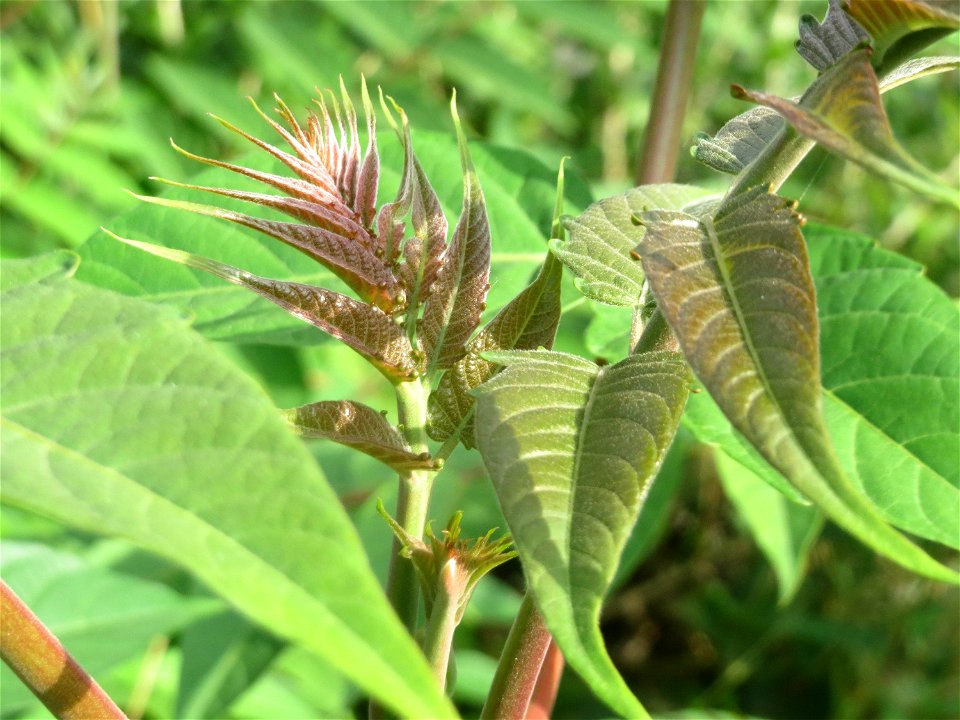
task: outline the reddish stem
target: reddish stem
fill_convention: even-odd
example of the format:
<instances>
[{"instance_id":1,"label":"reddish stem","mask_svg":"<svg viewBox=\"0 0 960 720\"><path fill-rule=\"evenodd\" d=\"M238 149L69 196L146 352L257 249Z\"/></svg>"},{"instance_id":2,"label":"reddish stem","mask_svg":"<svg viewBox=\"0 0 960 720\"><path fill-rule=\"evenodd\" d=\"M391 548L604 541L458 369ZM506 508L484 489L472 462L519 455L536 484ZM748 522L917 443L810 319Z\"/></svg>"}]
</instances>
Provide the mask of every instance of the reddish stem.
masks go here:
<instances>
[{"instance_id":1,"label":"reddish stem","mask_svg":"<svg viewBox=\"0 0 960 720\"><path fill-rule=\"evenodd\" d=\"M549 720L552 713L565 663L561 650L555 641L551 641L542 665L525 720Z\"/></svg>"},{"instance_id":2,"label":"reddish stem","mask_svg":"<svg viewBox=\"0 0 960 720\"><path fill-rule=\"evenodd\" d=\"M126 716L92 678L71 657L56 638L4 582L0 581L0 614L2 621L0 628L0 657L42 702L53 715L64 720L126 720Z\"/></svg>"}]
</instances>

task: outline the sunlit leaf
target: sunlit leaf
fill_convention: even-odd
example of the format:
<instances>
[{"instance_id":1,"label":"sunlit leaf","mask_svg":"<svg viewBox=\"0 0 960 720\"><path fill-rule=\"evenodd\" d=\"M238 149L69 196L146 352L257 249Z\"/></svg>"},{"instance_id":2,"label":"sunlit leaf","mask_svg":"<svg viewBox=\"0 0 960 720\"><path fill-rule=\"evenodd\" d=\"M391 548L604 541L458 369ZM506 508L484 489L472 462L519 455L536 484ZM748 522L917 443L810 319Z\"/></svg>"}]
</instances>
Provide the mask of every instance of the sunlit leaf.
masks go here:
<instances>
[{"instance_id":1,"label":"sunlit leaf","mask_svg":"<svg viewBox=\"0 0 960 720\"><path fill-rule=\"evenodd\" d=\"M361 544L340 503L303 444L289 430L261 389L170 311L70 280L47 281L18 286L3 284L2 366L3 416L1 493L5 502L44 514L85 531L119 536L182 565L245 614L283 638L310 648L400 714L421 717L450 716L454 711L436 685L418 647L398 621L369 566Z\"/></svg>"},{"instance_id":2,"label":"sunlit leaf","mask_svg":"<svg viewBox=\"0 0 960 720\"><path fill-rule=\"evenodd\" d=\"M893 529L848 479L840 467L822 417L816 301L798 216L787 202L758 186L725 202L715 217L700 219L678 212L652 212L641 216L647 231L637 247L652 289L691 366L732 423L767 460L840 525L877 551L916 572L956 583L958 578Z\"/></svg>"},{"instance_id":3,"label":"sunlit leaf","mask_svg":"<svg viewBox=\"0 0 960 720\"><path fill-rule=\"evenodd\" d=\"M843 10L840 0L829 0L827 14L821 24L814 16L807 14L801 15L799 27L799 38L796 42L796 48L799 54L820 72L834 64L859 45L870 38L867 32Z\"/></svg>"},{"instance_id":4,"label":"sunlit leaf","mask_svg":"<svg viewBox=\"0 0 960 720\"><path fill-rule=\"evenodd\" d=\"M871 64L869 47L849 53L842 61L824 72L797 103L766 93L748 91L737 85L732 86L733 95L774 109L784 117L799 133L814 140L832 152L861 165L873 172L935 199L960 208L960 194L914 160L894 139L881 101L877 77Z\"/></svg>"},{"instance_id":5,"label":"sunlit leaf","mask_svg":"<svg viewBox=\"0 0 960 720\"><path fill-rule=\"evenodd\" d=\"M267 279L210 259L157 245L114 236L119 241L160 257L208 272L227 281L247 288L266 298L296 317L317 327L347 344L391 380L414 378L418 370L409 341L402 328L381 310L338 293L309 285Z\"/></svg>"},{"instance_id":6,"label":"sunlit leaf","mask_svg":"<svg viewBox=\"0 0 960 720\"><path fill-rule=\"evenodd\" d=\"M466 343L479 324L489 287L490 256L490 231L483 194L472 162L456 108L455 96L450 104L457 133L463 176L463 203L460 217L432 291L425 304L420 327L420 335L428 361L428 370L449 368L464 355Z\"/></svg>"},{"instance_id":7,"label":"sunlit leaf","mask_svg":"<svg viewBox=\"0 0 960 720\"><path fill-rule=\"evenodd\" d=\"M331 440L363 452L371 456L398 471L433 467L433 462L427 453L419 454L411 451L397 431L380 412L360 403L349 401L323 401L306 405L286 411L285 417L299 434L307 438L322 438Z\"/></svg>"},{"instance_id":8,"label":"sunlit leaf","mask_svg":"<svg viewBox=\"0 0 960 720\"><path fill-rule=\"evenodd\" d=\"M565 226L570 235L568 241L554 240L549 244L558 257L577 276L576 285L586 296L607 304L635 308L640 298L644 281L642 268L630 255L636 245L636 236L625 233L623 228L631 228L631 217L648 210L659 209L681 209L686 205L709 194L705 189L687 185L662 184L641 186L623 194L598 201L585 210L579 217L566 219Z\"/></svg>"},{"instance_id":9,"label":"sunlit leaf","mask_svg":"<svg viewBox=\"0 0 960 720\"><path fill-rule=\"evenodd\" d=\"M875 53L873 63L878 69L878 74L882 74L922 48L960 28L960 8L955 0L846 0L845 9L871 36Z\"/></svg>"},{"instance_id":10,"label":"sunlit leaf","mask_svg":"<svg viewBox=\"0 0 960 720\"><path fill-rule=\"evenodd\" d=\"M954 56L933 56L909 60L898 66L882 77L879 82L880 92L882 93L916 79L929 75L956 70L960 67L960 57Z\"/></svg>"},{"instance_id":11,"label":"sunlit leaf","mask_svg":"<svg viewBox=\"0 0 960 720\"><path fill-rule=\"evenodd\" d=\"M629 718L646 714L618 674L606 652L598 626L600 609L624 546L654 476L673 437L681 415L689 381L687 367L678 353L658 352L632 356L615 365L601 367L575 356L545 351L494 352L490 359L507 367L478 389L476 434L479 447L523 563L528 583L549 627L569 663L607 704Z\"/></svg>"},{"instance_id":12,"label":"sunlit leaf","mask_svg":"<svg viewBox=\"0 0 960 720\"><path fill-rule=\"evenodd\" d=\"M429 398L428 433L433 439L444 441L459 430L461 440L467 448L475 447L475 441L471 413L476 399L471 391L487 380L498 370L499 366L483 357L484 353L498 350L552 348L560 318L561 302L560 283L563 266L549 250L536 279L497 314L467 346L465 355L446 372ZM559 222L563 206L564 175L562 162L558 177L557 201L552 235L562 239L563 232Z\"/></svg>"}]
</instances>

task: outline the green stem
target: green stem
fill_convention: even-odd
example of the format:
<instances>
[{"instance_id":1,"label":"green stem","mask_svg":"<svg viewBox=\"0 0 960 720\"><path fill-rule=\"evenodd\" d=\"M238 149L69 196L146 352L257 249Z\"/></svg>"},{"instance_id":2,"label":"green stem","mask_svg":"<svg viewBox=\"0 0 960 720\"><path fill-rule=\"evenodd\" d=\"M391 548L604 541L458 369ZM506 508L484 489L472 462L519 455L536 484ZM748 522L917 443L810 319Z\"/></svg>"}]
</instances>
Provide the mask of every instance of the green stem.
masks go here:
<instances>
[{"instance_id":1,"label":"green stem","mask_svg":"<svg viewBox=\"0 0 960 720\"><path fill-rule=\"evenodd\" d=\"M465 581L455 559L449 559L441 570L440 583L425 630L423 646L424 653L441 688L445 688L454 635L457 624L457 612Z\"/></svg>"},{"instance_id":2,"label":"green stem","mask_svg":"<svg viewBox=\"0 0 960 720\"><path fill-rule=\"evenodd\" d=\"M784 127L773 140L769 142L755 159L737 175L726 194L727 199L760 184L770 186L772 192L778 190L797 166L815 145L814 141L800 135L791 127L784 122Z\"/></svg>"},{"instance_id":3,"label":"green stem","mask_svg":"<svg viewBox=\"0 0 960 720\"><path fill-rule=\"evenodd\" d=\"M399 478L399 491L395 518L398 524L411 536L418 539L422 538L426 521L433 478L435 472L431 470L415 470L401 474ZM427 405L429 389L420 378L412 381L400 383L396 386L396 392L400 429L411 450L417 453L428 452L426 429ZM408 630L414 631L417 619L419 600L419 587L413 564L408 560L399 556L401 547L398 539L394 539L386 592L394 608Z\"/></svg>"},{"instance_id":4,"label":"green stem","mask_svg":"<svg viewBox=\"0 0 960 720\"><path fill-rule=\"evenodd\" d=\"M528 591L524 598L501 655L493 682L481 715L481 720L512 720L526 717L542 666L552 638L534 602L532 593Z\"/></svg>"},{"instance_id":5,"label":"green stem","mask_svg":"<svg viewBox=\"0 0 960 720\"><path fill-rule=\"evenodd\" d=\"M126 716L96 682L76 662L66 651L57 639L6 584L0 580L0 614L3 620L0 626L0 656L54 716L66 720L88 720L92 718L112 720L126 720Z\"/></svg>"},{"instance_id":6,"label":"green stem","mask_svg":"<svg viewBox=\"0 0 960 720\"><path fill-rule=\"evenodd\" d=\"M706 0L670 0L667 12L650 114L636 173L637 184L670 182L674 177L688 95L696 59L696 52Z\"/></svg>"}]
</instances>

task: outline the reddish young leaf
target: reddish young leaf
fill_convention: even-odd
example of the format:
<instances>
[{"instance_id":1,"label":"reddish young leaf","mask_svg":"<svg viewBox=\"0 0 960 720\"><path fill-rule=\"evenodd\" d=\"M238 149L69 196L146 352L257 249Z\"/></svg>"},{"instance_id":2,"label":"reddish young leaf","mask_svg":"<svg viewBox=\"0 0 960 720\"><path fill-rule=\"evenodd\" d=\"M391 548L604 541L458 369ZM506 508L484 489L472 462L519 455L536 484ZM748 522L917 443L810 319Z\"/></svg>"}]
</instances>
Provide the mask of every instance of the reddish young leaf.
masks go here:
<instances>
[{"instance_id":1,"label":"reddish young leaf","mask_svg":"<svg viewBox=\"0 0 960 720\"><path fill-rule=\"evenodd\" d=\"M960 28L960 7L955 0L845 0L845 11L871 35L875 52L873 63L882 74L924 47Z\"/></svg>"},{"instance_id":2,"label":"reddish young leaf","mask_svg":"<svg viewBox=\"0 0 960 720\"><path fill-rule=\"evenodd\" d=\"M388 315L379 309L334 292L304 284L267 279L210 259L173 249L120 237L106 231L116 239L155 255L208 272L232 283L246 287L283 308L292 315L312 324L353 348L391 381L411 380L421 369L413 358L413 350L402 328Z\"/></svg>"},{"instance_id":3,"label":"reddish young leaf","mask_svg":"<svg viewBox=\"0 0 960 720\"><path fill-rule=\"evenodd\" d=\"M285 411L285 417L298 433L306 438L325 438L363 452L400 472L417 469L432 469L436 466L428 453L413 453L397 431L381 413L363 404L350 401L321 401Z\"/></svg>"},{"instance_id":4,"label":"reddish young leaf","mask_svg":"<svg viewBox=\"0 0 960 720\"><path fill-rule=\"evenodd\" d=\"M464 178L464 188L462 212L432 291L426 302L420 327L421 336L428 361L428 370L449 368L464 355L467 341L479 323L489 288L490 246L490 233L483 194L468 149L456 107L455 94L450 105L457 133Z\"/></svg>"}]
</instances>

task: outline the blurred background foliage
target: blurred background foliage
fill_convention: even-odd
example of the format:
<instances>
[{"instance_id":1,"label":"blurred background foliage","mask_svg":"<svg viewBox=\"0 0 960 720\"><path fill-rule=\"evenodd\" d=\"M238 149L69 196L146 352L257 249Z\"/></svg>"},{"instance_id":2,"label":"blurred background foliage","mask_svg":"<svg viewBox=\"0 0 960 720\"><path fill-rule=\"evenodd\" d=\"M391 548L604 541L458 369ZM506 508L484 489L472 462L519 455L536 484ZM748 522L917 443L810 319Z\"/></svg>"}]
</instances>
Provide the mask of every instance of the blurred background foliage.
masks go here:
<instances>
[{"instance_id":1,"label":"blurred background foliage","mask_svg":"<svg viewBox=\"0 0 960 720\"><path fill-rule=\"evenodd\" d=\"M248 148L206 115L211 112L248 128L257 126L245 95L269 107L276 91L294 108L307 105L315 87L335 87L340 75L355 92L361 73L399 101L416 129L450 131L447 102L453 85L472 136L497 145L525 148L554 169L565 154L597 198L629 188L648 113L666 2L638 2L224 2L161 0L5 0L0 6L0 220L2 257L28 256L58 247L76 248L100 226L135 203L122 189L153 192L148 175L185 179L198 170L168 147L167 138L203 156L229 157ZM724 492L731 487L709 452L684 433L678 438L638 527L603 625L615 659L649 709L684 717L958 718L960 608L956 591L914 578L873 556L830 526L802 559L808 575L789 603L778 603L777 577ZM337 717L363 713L361 697L318 660L267 636L212 600L179 570L120 543L82 536L10 508L2 509L3 571L43 597L77 598L90 581L136 583L150 612L132 635L125 627L123 593L96 618L75 602L52 603L50 614L80 637L78 655L96 665L108 690L143 717ZM788 96L800 94L815 74L792 50L800 13L823 15L825 1L711 0L707 9L684 135L715 130L747 106L728 95L731 81ZM815 150L784 189L811 219L858 230L927 265L929 276L955 298L960 290L956 215ZM262 381L280 406L352 396L388 408L386 388L344 348L329 344L300 348L224 344L223 349ZM927 167L954 179L960 171L958 77L946 73L911 84L884 96L896 135ZM479 711L503 639L519 603L520 568L514 562L480 585L458 638L456 700L468 715ZM379 495L389 504L393 481L376 463L336 446L318 447L318 459L353 516L376 569L384 572L389 544L372 502ZM453 509L464 509L466 530L479 534L502 521L476 454L457 453L438 482L432 514L442 524ZM606 714L571 672L566 674L555 717L600 717ZM564 321L559 347L602 355L603 338L583 336L594 311L582 305ZM39 711L4 675L2 717L35 717ZM723 188L726 179L697 165L683 147L677 180ZM128 639L120 653L94 641L110 630ZM929 54L957 54L957 38L949 38Z\"/></svg>"}]
</instances>

